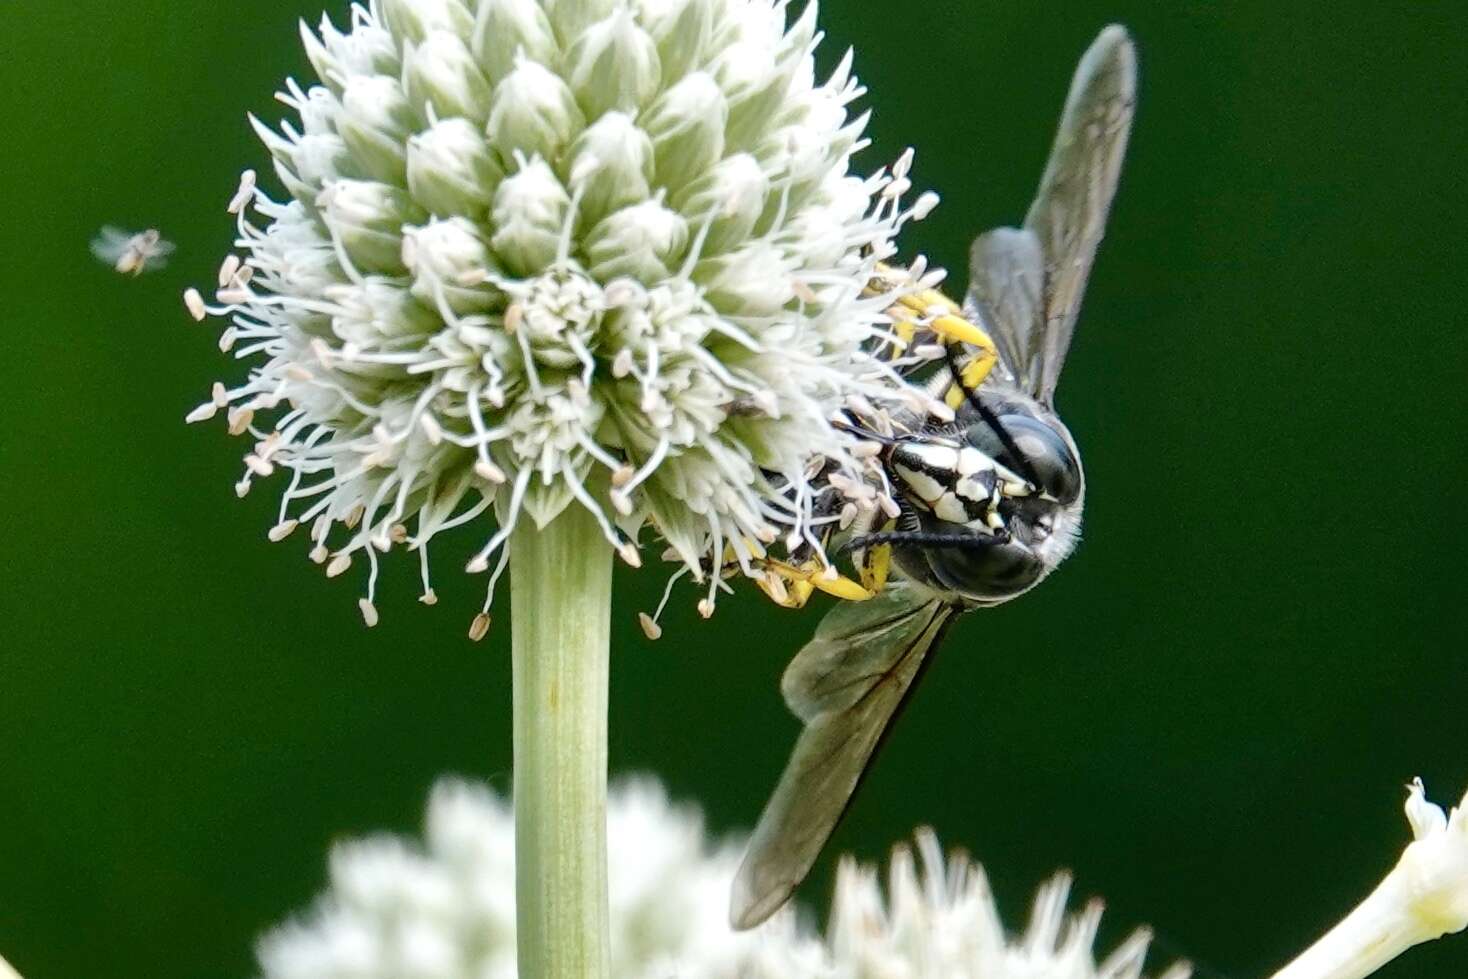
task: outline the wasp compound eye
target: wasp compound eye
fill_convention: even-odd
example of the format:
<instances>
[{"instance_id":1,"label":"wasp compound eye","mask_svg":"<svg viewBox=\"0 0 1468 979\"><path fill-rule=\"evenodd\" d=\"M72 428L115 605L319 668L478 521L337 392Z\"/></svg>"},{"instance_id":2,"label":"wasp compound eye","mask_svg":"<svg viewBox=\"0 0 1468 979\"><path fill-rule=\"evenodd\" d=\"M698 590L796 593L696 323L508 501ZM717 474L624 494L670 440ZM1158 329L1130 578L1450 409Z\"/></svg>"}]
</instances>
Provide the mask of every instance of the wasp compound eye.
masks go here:
<instances>
[{"instance_id":1,"label":"wasp compound eye","mask_svg":"<svg viewBox=\"0 0 1468 979\"><path fill-rule=\"evenodd\" d=\"M1046 569L1044 562L1027 545L1006 535L979 534L969 528L928 519L923 528L930 533L945 535L953 542L947 546L924 547L921 555L938 584L973 601L988 604L1014 597L1034 585L1043 575Z\"/></svg>"},{"instance_id":2,"label":"wasp compound eye","mask_svg":"<svg viewBox=\"0 0 1468 979\"><path fill-rule=\"evenodd\" d=\"M974 423L966 431L967 442L1015 472L1038 481L1039 488L1063 504L1073 503L1079 496L1083 482L1079 463L1063 437L1050 425L1024 414L1011 413L997 416L995 421L1009 437L1005 439L987 420ZM1010 446L1021 456L1015 458Z\"/></svg>"}]
</instances>

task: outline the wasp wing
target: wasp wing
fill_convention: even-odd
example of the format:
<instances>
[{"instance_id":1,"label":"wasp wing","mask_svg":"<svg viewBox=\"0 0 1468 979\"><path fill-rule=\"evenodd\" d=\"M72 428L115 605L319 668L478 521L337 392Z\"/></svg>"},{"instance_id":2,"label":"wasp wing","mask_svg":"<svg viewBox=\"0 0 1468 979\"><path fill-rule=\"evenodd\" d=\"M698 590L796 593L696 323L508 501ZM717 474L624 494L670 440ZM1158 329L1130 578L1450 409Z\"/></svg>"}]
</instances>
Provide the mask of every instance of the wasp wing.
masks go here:
<instances>
[{"instance_id":1,"label":"wasp wing","mask_svg":"<svg viewBox=\"0 0 1468 979\"><path fill-rule=\"evenodd\" d=\"M972 254L970 304L994 337L1016 383L1042 403L1052 405L1054 391L1071 342L1081 302L1118 183L1134 113L1137 77L1135 48L1125 29L1115 25L1105 28L1083 56L1076 70L1049 160L1023 229L998 229L977 239Z\"/></svg>"},{"instance_id":2,"label":"wasp wing","mask_svg":"<svg viewBox=\"0 0 1468 979\"><path fill-rule=\"evenodd\" d=\"M115 264L129 248L133 236L128 232L111 225L102 228L89 244L90 251L98 260L110 265Z\"/></svg>"},{"instance_id":3,"label":"wasp wing","mask_svg":"<svg viewBox=\"0 0 1468 979\"><path fill-rule=\"evenodd\" d=\"M1038 238L1031 231L1000 227L975 239L971 253L971 279L965 309L971 319L983 326L995 342L999 356L998 371L1002 378L1026 391L1034 391L1037 385L1044 333L1042 307L1045 275L1043 252Z\"/></svg>"},{"instance_id":4,"label":"wasp wing","mask_svg":"<svg viewBox=\"0 0 1468 979\"><path fill-rule=\"evenodd\" d=\"M1137 76L1135 47L1124 28L1114 25L1104 29L1082 58L1076 72L1045 173L1024 225L1040 239L1046 260L1044 344L1035 398L1051 405L1054 392L1071 341L1082 298L1118 184L1135 110Z\"/></svg>"},{"instance_id":5,"label":"wasp wing","mask_svg":"<svg viewBox=\"0 0 1468 979\"><path fill-rule=\"evenodd\" d=\"M779 909L803 881L849 804L889 726L916 681L930 651L940 639L956 609L908 582L895 582L869 602L839 604L822 620L812 640L798 653L786 671L782 686L788 706L806 723L777 786L758 823L734 883L731 904L731 921L737 929L755 927Z\"/></svg>"}]
</instances>

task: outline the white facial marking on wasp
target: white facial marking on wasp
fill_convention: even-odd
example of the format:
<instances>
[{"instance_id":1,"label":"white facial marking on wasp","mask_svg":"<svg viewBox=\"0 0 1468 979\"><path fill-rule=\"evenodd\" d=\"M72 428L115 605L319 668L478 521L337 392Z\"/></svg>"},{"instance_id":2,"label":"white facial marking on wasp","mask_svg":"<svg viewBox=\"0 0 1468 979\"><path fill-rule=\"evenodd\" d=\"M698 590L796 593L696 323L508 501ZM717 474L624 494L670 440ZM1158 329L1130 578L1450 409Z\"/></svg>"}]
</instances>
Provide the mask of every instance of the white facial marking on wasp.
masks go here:
<instances>
[{"instance_id":1,"label":"white facial marking on wasp","mask_svg":"<svg viewBox=\"0 0 1468 979\"><path fill-rule=\"evenodd\" d=\"M952 493L944 493L933 506L933 512L935 516L944 521L956 524L965 524L971 519L960 498Z\"/></svg>"},{"instance_id":2,"label":"white facial marking on wasp","mask_svg":"<svg viewBox=\"0 0 1468 979\"><path fill-rule=\"evenodd\" d=\"M904 446L905 452L932 470L953 471L958 467L960 452L953 447L929 442L914 443Z\"/></svg>"},{"instance_id":3,"label":"white facial marking on wasp","mask_svg":"<svg viewBox=\"0 0 1468 979\"><path fill-rule=\"evenodd\" d=\"M954 492L960 497L977 502L990 502L992 495L991 486L986 486L982 481L966 478L960 478L954 486Z\"/></svg>"},{"instance_id":4,"label":"white facial marking on wasp","mask_svg":"<svg viewBox=\"0 0 1468 979\"><path fill-rule=\"evenodd\" d=\"M919 499L930 506L940 499L945 493L944 487L933 477L925 473L911 469L900 463L894 463L894 469L897 475L913 492Z\"/></svg>"},{"instance_id":5,"label":"white facial marking on wasp","mask_svg":"<svg viewBox=\"0 0 1468 979\"><path fill-rule=\"evenodd\" d=\"M991 470L995 467L994 460L979 450L970 446L964 448L959 451L956 469L961 476L970 476L982 471Z\"/></svg>"}]
</instances>

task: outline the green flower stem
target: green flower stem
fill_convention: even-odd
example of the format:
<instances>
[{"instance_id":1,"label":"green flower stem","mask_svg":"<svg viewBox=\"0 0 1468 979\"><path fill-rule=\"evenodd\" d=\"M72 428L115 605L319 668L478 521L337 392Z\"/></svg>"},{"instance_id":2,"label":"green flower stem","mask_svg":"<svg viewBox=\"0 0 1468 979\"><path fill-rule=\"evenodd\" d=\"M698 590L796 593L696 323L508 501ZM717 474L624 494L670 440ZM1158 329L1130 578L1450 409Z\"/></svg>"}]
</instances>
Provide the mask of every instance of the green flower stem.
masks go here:
<instances>
[{"instance_id":1,"label":"green flower stem","mask_svg":"<svg viewBox=\"0 0 1468 979\"><path fill-rule=\"evenodd\" d=\"M514 768L518 961L520 979L610 979L610 962L606 833L607 713L612 556L591 513L573 504L542 530L523 520L511 538Z\"/></svg>"}]
</instances>

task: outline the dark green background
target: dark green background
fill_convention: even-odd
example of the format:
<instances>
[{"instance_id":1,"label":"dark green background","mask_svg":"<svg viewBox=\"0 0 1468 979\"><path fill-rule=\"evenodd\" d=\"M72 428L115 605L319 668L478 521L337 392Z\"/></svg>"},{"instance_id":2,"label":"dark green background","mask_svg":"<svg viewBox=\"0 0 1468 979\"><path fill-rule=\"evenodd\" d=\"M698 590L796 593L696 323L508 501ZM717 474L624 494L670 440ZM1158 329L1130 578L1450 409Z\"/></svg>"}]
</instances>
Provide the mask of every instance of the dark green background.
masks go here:
<instances>
[{"instance_id":1,"label":"dark green background","mask_svg":"<svg viewBox=\"0 0 1468 979\"><path fill-rule=\"evenodd\" d=\"M1260 977L1301 948L1374 884L1406 840L1400 785L1420 773L1443 802L1468 787L1464 505L1467 347L1463 334L1465 5L1458 3L901 2L830 0L826 62L853 43L877 113L868 168L917 143L919 181L942 191L946 204L908 242L958 270L975 231L1020 217L1039 171L1074 59L1107 20L1128 23L1141 45L1144 82L1133 153L1060 396L1091 477L1086 544L1036 595L960 623L834 844L871 858L922 821L986 861L1012 922L1034 884L1060 864L1111 903L1110 938L1143 921L1216 976ZM222 209L240 168L264 160L242 118L247 108L280 117L269 96L285 75L306 73L293 22L319 1L9 0L0 11L0 541L0 948L29 978L248 977L251 939L319 889L326 846L341 833L416 828L427 786L445 770L509 780L508 630L475 647L462 634L478 588L441 552L438 610L417 607L414 561L389 565L381 628L362 629L350 581L325 582L296 546L270 547L271 493L233 498L238 446L181 418L230 367L177 301L185 284L210 282L230 231ZM750 825L796 731L775 693L781 666L814 625L745 594L703 623L686 592L656 646L642 639L633 614L653 601L662 576L625 573L618 583L611 755L614 771L654 770L723 830ZM180 252L164 273L127 281L92 261L85 244L102 223L161 227ZM1394 979L1462 974L1468 937L1419 951L1383 974ZM801 897L825 906L829 864Z\"/></svg>"}]
</instances>

